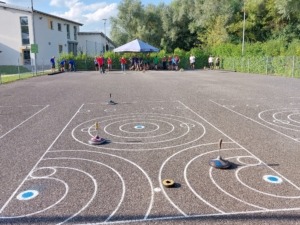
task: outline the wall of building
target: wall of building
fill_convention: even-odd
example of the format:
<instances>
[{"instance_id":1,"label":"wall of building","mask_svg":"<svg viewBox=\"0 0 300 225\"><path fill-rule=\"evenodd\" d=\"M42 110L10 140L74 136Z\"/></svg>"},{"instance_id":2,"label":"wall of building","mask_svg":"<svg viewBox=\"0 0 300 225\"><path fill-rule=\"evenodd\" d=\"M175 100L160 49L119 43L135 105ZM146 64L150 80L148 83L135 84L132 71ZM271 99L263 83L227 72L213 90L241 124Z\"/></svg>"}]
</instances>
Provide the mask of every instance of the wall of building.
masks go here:
<instances>
[{"instance_id":1,"label":"wall of building","mask_svg":"<svg viewBox=\"0 0 300 225\"><path fill-rule=\"evenodd\" d=\"M111 43L104 38L101 33L97 32L93 33L94 32L88 33L90 32L81 32L79 35L79 40L78 38L79 43L78 47L81 52L90 56L97 56L103 54L105 51L105 45L108 44L109 48L109 49L113 49L114 47Z\"/></svg>"},{"instance_id":2,"label":"wall of building","mask_svg":"<svg viewBox=\"0 0 300 225\"><path fill-rule=\"evenodd\" d=\"M32 27L31 24L32 23L31 16L30 12L14 10L12 9L0 7L0 22L1 20L0 27L1 32L0 35L0 51L2 51L0 54L0 65L14 65L23 64L23 58L22 54L24 49L30 49L30 45L22 45L22 38L20 22L20 16L28 16L29 32L30 36L29 37L31 41L33 37Z\"/></svg>"}]
</instances>

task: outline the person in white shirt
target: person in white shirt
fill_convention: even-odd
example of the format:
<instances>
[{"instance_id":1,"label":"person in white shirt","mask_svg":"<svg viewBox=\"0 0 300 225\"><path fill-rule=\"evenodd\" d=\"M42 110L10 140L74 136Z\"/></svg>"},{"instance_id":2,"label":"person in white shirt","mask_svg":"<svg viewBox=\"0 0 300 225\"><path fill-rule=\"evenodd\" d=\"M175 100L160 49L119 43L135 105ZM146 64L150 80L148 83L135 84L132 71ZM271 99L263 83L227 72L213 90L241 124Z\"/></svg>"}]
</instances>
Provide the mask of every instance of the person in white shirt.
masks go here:
<instances>
[{"instance_id":1,"label":"person in white shirt","mask_svg":"<svg viewBox=\"0 0 300 225\"><path fill-rule=\"evenodd\" d=\"M191 69L195 69L195 56L192 54L191 54L189 59L190 61L190 67Z\"/></svg>"},{"instance_id":2,"label":"person in white shirt","mask_svg":"<svg viewBox=\"0 0 300 225\"><path fill-rule=\"evenodd\" d=\"M212 69L213 69L214 65L213 66L214 62L214 58L211 56L209 56L208 60L209 68Z\"/></svg>"}]
</instances>

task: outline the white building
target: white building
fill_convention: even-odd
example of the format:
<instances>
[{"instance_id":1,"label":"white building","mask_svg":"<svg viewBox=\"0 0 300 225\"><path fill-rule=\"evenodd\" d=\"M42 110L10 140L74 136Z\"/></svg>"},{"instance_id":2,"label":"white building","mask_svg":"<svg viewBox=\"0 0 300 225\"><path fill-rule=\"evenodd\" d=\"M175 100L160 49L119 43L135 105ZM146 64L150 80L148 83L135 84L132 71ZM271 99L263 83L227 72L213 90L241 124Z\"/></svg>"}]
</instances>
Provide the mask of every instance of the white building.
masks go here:
<instances>
[{"instance_id":1,"label":"white building","mask_svg":"<svg viewBox=\"0 0 300 225\"><path fill-rule=\"evenodd\" d=\"M86 46L87 43L93 43L95 51L95 46L99 46L100 53L105 49L105 42L110 48L114 47L110 39L106 37L103 33L80 33L79 29L83 24L73 21L52 15L33 9L20 7L0 2L0 19L3 23L0 23L0 65L28 65L37 66L37 69L41 69L41 66L50 66L50 59L53 55L57 58L61 53L72 53L77 56L78 49L84 53L88 52L92 53L92 49Z\"/></svg>"},{"instance_id":2,"label":"white building","mask_svg":"<svg viewBox=\"0 0 300 225\"><path fill-rule=\"evenodd\" d=\"M114 43L104 34L101 32L79 32L78 35L78 51L79 51L88 55L93 56L97 56L102 54L106 51L108 51L114 49L115 47Z\"/></svg>"}]
</instances>

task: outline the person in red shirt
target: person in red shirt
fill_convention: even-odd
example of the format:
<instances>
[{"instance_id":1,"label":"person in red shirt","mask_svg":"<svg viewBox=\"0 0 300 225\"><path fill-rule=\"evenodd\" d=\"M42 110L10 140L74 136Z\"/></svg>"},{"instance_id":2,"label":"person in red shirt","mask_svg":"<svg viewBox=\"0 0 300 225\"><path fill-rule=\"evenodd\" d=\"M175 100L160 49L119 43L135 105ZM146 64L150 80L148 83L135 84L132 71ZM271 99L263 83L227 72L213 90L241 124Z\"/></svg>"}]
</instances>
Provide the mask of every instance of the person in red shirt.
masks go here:
<instances>
[{"instance_id":1,"label":"person in red shirt","mask_svg":"<svg viewBox=\"0 0 300 225\"><path fill-rule=\"evenodd\" d=\"M112 70L112 60L109 56L107 60L108 71Z\"/></svg>"},{"instance_id":2,"label":"person in red shirt","mask_svg":"<svg viewBox=\"0 0 300 225\"><path fill-rule=\"evenodd\" d=\"M125 58L123 56L120 60L121 65L121 69L123 72L124 74L125 72L126 62L127 62Z\"/></svg>"},{"instance_id":3,"label":"person in red shirt","mask_svg":"<svg viewBox=\"0 0 300 225\"><path fill-rule=\"evenodd\" d=\"M104 73L104 59L102 55L97 58L97 59L99 70L100 73Z\"/></svg>"}]
</instances>

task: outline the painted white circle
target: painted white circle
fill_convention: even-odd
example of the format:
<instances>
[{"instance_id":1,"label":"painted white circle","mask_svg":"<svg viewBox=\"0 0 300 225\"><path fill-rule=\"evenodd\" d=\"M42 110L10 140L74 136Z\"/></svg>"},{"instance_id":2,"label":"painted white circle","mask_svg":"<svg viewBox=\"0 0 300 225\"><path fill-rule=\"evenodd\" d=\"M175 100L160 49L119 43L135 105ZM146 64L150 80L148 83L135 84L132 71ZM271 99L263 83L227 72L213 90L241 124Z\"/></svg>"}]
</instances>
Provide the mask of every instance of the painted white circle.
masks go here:
<instances>
[{"instance_id":1,"label":"painted white circle","mask_svg":"<svg viewBox=\"0 0 300 225\"><path fill-rule=\"evenodd\" d=\"M56 169L51 167L41 167L43 168L38 168L30 173L30 176L33 178L42 178L49 177L55 174L56 173Z\"/></svg>"},{"instance_id":2,"label":"painted white circle","mask_svg":"<svg viewBox=\"0 0 300 225\"><path fill-rule=\"evenodd\" d=\"M159 137L164 136L173 132L175 128L173 124L169 123L169 122L156 119L149 119L147 120L153 121L153 120L157 122L165 123L166 124L170 127L169 131L166 132L161 134L144 137L137 137L130 135L132 136L118 135L114 134L108 131L110 126L115 125L113 124L119 123L125 121L131 120L133 121L136 119L128 119L126 120L120 120L113 122L109 124L104 127L104 132L109 135L114 137L123 138L129 138L127 139L134 138L155 138ZM114 142L117 143L123 143L121 142ZM133 133L137 133L137 132L131 132ZM139 132L138 133L142 133L143 132ZM92 133L91 136L93 136ZM157 140L156 143L158 142ZM135 121L134 123L136 123ZM126 124L128 124L127 122ZM146 131L145 133L147 133ZM120 130L120 127L119 128Z\"/></svg>"},{"instance_id":3,"label":"painted white circle","mask_svg":"<svg viewBox=\"0 0 300 225\"><path fill-rule=\"evenodd\" d=\"M298 117L300 116L300 113L293 113L289 115L288 114L288 119L293 122L298 123L300 123L300 118L297 118ZM295 116L296 118L294 118Z\"/></svg>"},{"instance_id":4,"label":"painted white circle","mask_svg":"<svg viewBox=\"0 0 300 225\"><path fill-rule=\"evenodd\" d=\"M242 164L252 166L259 165L263 162L262 161L252 156L241 156L237 158L237 161Z\"/></svg>"},{"instance_id":5,"label":"painted white circle","mask_svg":"<svg viewBox=\"0 0 300 225\"><path fill-rule=\"evenodd\" d=\"M273 175L267 175L263 176L263 179L268 182L270 183L279 184L283 182L283 181L280 177Z\"/></svg>"},{"instance_id":6,"label":"painted white circle","mask_svg":"<svg viewBox=\"0 0 300 225\"><path fill-rule=\"evenodd\" d=\"M155 123L147 122L132 122L130 123L126 123L120 126L119 129L120 130L126 133L130 133L134 134L138 132L141 133L149 133L157 131L159 129L159 125ZM125 128L128 126L133 128L138 131L127 131L129 130ZM142 132L141 130L143 130L147 127L148 128L147 130ZM151 130L148 129L150 128ZM152 128L154 129L151 129Z\"/></svg>"},{"instance_id":7,"label":"painted white circle","mask_svg":"<svg viewBox=\"0 0 300 225\"><path fill-rule=\"evenodd\" d=\"M263 111L258 114L258 117L263 121L269 124L289 130L296 131L300 131L300 124L295 121L291 120L291 117L295 117L295 115L299 114L299 109L292 109L284 108L282 109L274 109Z\"/></svg>"},{"instance_id":8,"label":"painted white circle","mask_svg":"<svg viewBox=\"0 0 300 225\"><path fill-rule=\"evenodd\" d=\"M93 148L114 150L127 151L141 151L150 150L167 149L186 145L194 142L202 138L205 134L206 130L202 123L189 118L167 114L145 113L134 113L130 114L125 114L109 116L99 117L83 122L76 126L72 131L72 136L76 141ZM108 140L110 144L108 145L89 145L88 142L92 136L95 136L95 131L92 132L93 124L97 121L102 124L103 128L96 133ZM151 123L156 124L160 127L157 131L149 133L145 132L148 128L147 124L141 124L145 125L145 129L140 130L134 129L134 126L128 127L122 126L125 124L129 124L131 123L136 125L141 122L151 124ZM85 127L91 127L88 133L78 132ZM129 131L134 133L123 132L124 130Z\"/></svg>"},{"instance_id":9,"label":"painted white circle","mask_svg":"<svg viewBox=\"0 0 300 225\"><path fill-rule=\"evenodd\" d=\"M39 193L38 191L34 190L28 190L21 192L17 197L17 199L21 201L25 201L30 200L36 197Z\"/></svg>"}]
</instances>

